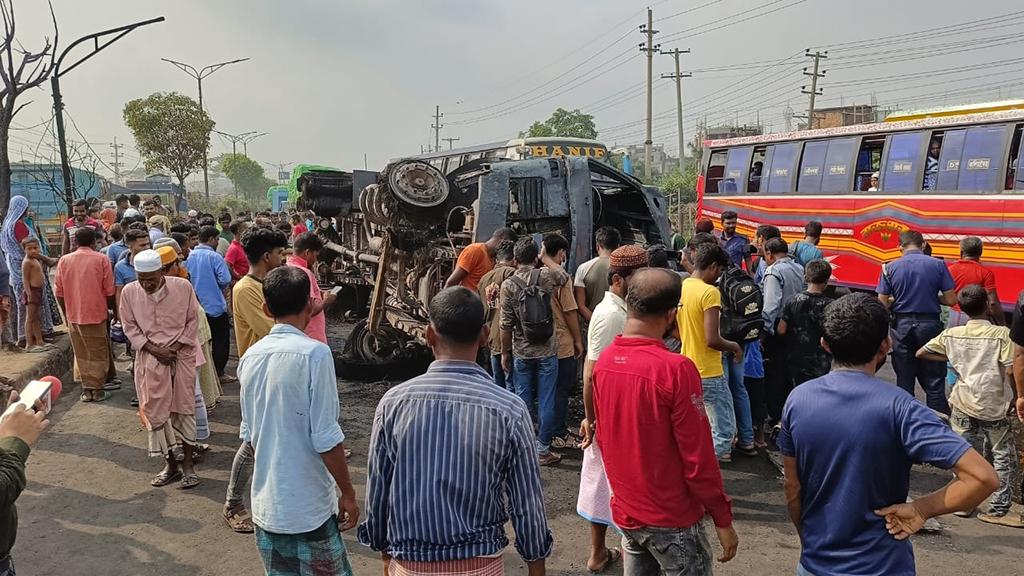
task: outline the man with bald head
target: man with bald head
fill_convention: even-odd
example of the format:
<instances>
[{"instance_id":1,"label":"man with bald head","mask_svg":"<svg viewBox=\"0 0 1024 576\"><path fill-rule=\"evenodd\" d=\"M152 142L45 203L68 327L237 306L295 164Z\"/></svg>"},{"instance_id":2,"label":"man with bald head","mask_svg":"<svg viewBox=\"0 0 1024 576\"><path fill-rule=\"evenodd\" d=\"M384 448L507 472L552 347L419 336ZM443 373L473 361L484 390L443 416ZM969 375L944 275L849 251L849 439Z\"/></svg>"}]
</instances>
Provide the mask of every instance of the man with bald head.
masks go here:
<instances>
[{"instance_id":1,"label":"man with bald head","mask_svg":"<svg viewBox=\"0 0 1024 576\"><path fill-rule=\"evenodd\" d=\"M622 334L601 354L594 371L594 389L596 441L600 449L612 494L611 506L614 523L623 531L624 576L655 574L712 574L711 550L701 521L706 513L712 517L723 551L718 561L724 562L734 558L739 541L732 525L731 501L725 493L706 414L703 409L701 379L693 360L668 350L662 340L675 323L681 285L679 276L665 269L647 268L632 273L626 298L627 320Z\"/></svg>"}]
</instances>

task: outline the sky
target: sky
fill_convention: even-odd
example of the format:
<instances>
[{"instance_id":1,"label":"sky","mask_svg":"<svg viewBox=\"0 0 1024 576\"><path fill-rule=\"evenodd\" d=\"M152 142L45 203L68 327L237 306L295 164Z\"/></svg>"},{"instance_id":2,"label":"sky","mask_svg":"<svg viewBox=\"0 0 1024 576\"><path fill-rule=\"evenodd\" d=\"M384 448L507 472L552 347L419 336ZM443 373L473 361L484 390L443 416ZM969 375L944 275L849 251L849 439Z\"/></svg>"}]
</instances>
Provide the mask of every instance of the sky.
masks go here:
<instances>
[{"instance_id":1,"label":"sky","mask_svg":"<svg viewBox=\"0 0 1024 576\"><path fill-rule=\"evenodd\" d=\"M139 165L140 158L121 115L125 102L163 90L197 97L196 81L160 58L201 66L239 58L251 60L223 68L204 81L204 104L221 132L267 132L248 146L249 155L275 174L274 164L318 163L347 169L381 169L389 159L417 153L434 142L431 126L436 104L444 114L440 136L457 138L456 147L508 140L561 106L594 114L600 139L610 146L643 143L645 60L637 45L645 39L637 27L646 21L645 4L626 0L518 0L340 0L52 0L60 29L59 50L81 35L163 15L167 21L136 30L61 79L71 139L88 141L105 163L98 171L110 175L114 138L124 145L123 172ZM774 132L784 130L788 111L805 114L809 98L799 92L811 79L802 75L805 49L828 50L818 107L857 103L910 108L1024 96L1024 13L1018 0L986 0L969 4L952 0L867 0L856 4L841 0L651 0L661 50L691 49L681 57L683 72L693 71L683 82L685 125L688 141L698 123L761 123ZM22 97L33 102L16 117L10 150L13 158L47 156L53 145L46 128L53 113L48 84ZM671 56L654 56L654 142L677 152L674 82L659 77L674 70ZM19 41L27 48L37 48L54 31L43 1L16 0ZM231 144L214 135L211 156L231 150Z\"/></svg>"}]
</instances>

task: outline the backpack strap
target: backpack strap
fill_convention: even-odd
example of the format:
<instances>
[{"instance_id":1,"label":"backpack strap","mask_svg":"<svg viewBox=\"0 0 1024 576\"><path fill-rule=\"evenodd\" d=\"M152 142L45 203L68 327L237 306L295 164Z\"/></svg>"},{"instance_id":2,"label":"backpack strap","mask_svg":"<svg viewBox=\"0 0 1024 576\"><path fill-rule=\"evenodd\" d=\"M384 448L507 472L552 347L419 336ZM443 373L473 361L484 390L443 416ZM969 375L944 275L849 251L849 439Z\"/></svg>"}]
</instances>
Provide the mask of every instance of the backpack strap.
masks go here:
<instances>
[{"instance_id":1,"label":"backpack strap","mask_svg":"<svg viewBox=\"0 0 1024 576\"><path fill-rule=\"evenodd\" d=\"M526 288L528 284L524 280L513 273L513 274L508 277L508 279L515 283L521 290Z\"/></svg>"},{"instance_id":2,"label":"backpack strap","mask_svg":"<svg viewBox=\"0 0 1024 576\"><path fill-rule=\"evenodd\" d=\"M530 277L528 286L532 287L537 286L539 282L539 278L541 270L538 268L536 268L530 272Z\"/></svg>"}]
</instances>

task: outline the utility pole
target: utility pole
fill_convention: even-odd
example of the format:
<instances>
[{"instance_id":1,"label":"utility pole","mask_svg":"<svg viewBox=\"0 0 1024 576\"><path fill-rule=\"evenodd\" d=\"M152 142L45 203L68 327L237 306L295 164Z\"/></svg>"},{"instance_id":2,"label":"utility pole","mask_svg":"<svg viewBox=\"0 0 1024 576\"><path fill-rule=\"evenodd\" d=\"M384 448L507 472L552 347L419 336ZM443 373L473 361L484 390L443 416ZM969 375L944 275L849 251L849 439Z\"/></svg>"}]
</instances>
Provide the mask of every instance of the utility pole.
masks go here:
<instances>
[{"instance_id":1,"label":"utility pole","mask_svg":"<svg viewBox=\"0 0 1024 576\"><path fill-rule=\"evenodd\" d=\"M808 48L805 53L805 56L814 59L813 68L813 72L808 72L805 67L802 74L811 77L811 86L809 92L806 86L801 86L801 93L809 95L809 105L807 117L807 129L813 129L815 121L815 102L816 96L823 94L817 87L818 79L825 76L825 71L820 71L820 59L827 59L827 51L824 52L816 51L812 54Z\"/></svg>"},{"instance_id":2,"label":"utility pole","mask_svg":"<svg viewBox=\"0 0 1024 576\"><path fill-rule=\"evenodd\" d=\"M205 110L203 103L203 96L202 83L203 79L211 75L221 68L228 65L247 61L249 58L238 59L209 65L199 70L188 64L164 58L161 58L161 60L172 64L190 76L197 80L198 86L198 102L201 109ZM204 190L206 200L209 201L208 156L208 150L204 150L203 160Z\"/></svg>"},{"instance_id":3,"label":"utility pole","mask_svg":"<svg viewBox=\"0 0 1024 576\"><path fill-rule=\"evenodd\" d=\"M640 50L646 53L647 66L646 85L646 135L644 153L644 178L648 180L651 176L652 148L653 143L652 134L653 99L652 94L653 72L653 55L660 49L660 45L653 45L653 35L659 32L653 29L653 11L648 7L647 12L647 24L640 26L640 30L646 37L646 42L640 44Z\"/></svg>"},{"instance_id":4,"label":"utility pole","mask_svg":"<svg viewBox=\"0 0 1024 576\"><path fill-rule=\"evenodd\" d=\"M120 161L120 149L124 147L123 143L118 145L116 135L112 144L110 144L113 150L112 157L113 155L113 160L112 167L114 171L115 181L117 184L121 184L121 174L120 169L122 165Z\"/></svg>"},{"instance_id":5,"label":"utility pole","mask_svg":"<svg viewBox=\"0 0 1024 576\"><path fill-rule=\"evenodd\" d=\"M446 137L448 138L443 138L441 139L447 142L449 146L449 150L453 150L453 142L458 141L461 139L457 137L451 138L453 137Z\"/></svg>"},{"instance_id":6,"label":"utility pole","mask_svg":"<svg viewBox=\"0 0 1024 576\"><path fill-rule=\"evenodd\" d=\"M439 104L435 108L434 123L430 126L434 130L435 136L434 152L440 152L440 147L439 143L440 141L440 135L439 137L440 130L444 125L440 121L443 116L439 109Z\"/></svg>"},{"instance_id":7,"label":"utility pole","mask_svg":"<svg viewBox=\"0 0 1024 576\"><path fill-rule=\"evenodd\" d=\"M672 55L674 60L675 70L675 74L662 74L660 78L669 79L674 79L676 84L677 106L678 144L679 146L679 169L682 174L685 170L685 146L683 116L682 79L693 75L689 73L682 74L680 68L680 54L690 54L690 49L682 50L677 48L671 51L662 51L661 54L666 55Z\"/></svg>"}]
</instances>

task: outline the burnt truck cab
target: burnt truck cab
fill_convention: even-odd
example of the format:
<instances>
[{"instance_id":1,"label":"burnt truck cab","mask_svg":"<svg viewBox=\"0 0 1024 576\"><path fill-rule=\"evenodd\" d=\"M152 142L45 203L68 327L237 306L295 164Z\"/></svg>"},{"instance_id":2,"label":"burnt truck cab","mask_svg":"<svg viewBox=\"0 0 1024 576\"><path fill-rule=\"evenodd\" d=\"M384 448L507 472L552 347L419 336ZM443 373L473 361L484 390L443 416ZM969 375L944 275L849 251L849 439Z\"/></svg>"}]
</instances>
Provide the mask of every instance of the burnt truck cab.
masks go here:
<instances>
[{"instance_id":1,"label":"burnt truck cab","mask_svg":"<svg viewBox=\"0 0 1024 576\"><path fill-rule=\"evenodd\" d=\"M596 159L577 157L507 160L482 159L469 162L446 176L428 163L415 159L393 161L380 173L362 171L317 173L298 180L299 208L313 210L318 216L317 232L327 241L318 275L325 284L351 286L351 300L343 305L366 317L356 325L347 342L344 358L355 363L378 364L399 360L424 349L428 302L439 291L454 268L459 252L471 243L487 240L499 227L510 227L520 235L540 236L553 231L564 235L571 245L566 270L571 273L594 254L594 231L604 225L614 226L621 231L624 243L667 244L671 234L664 198L660 191Z\"/></svg>"}]
</instances>

